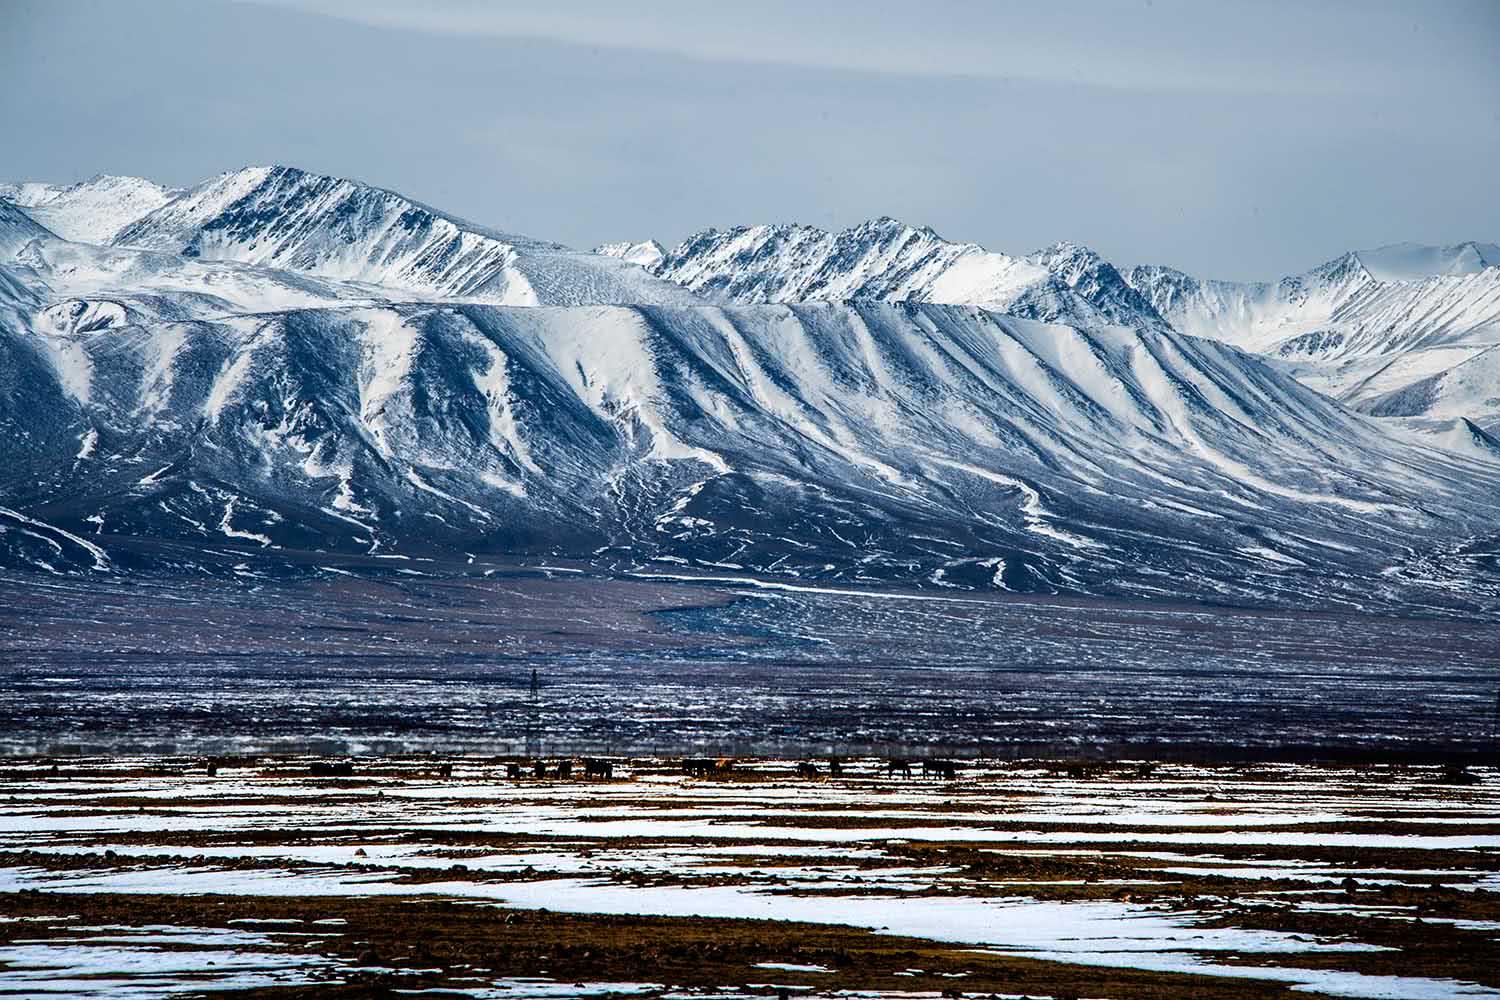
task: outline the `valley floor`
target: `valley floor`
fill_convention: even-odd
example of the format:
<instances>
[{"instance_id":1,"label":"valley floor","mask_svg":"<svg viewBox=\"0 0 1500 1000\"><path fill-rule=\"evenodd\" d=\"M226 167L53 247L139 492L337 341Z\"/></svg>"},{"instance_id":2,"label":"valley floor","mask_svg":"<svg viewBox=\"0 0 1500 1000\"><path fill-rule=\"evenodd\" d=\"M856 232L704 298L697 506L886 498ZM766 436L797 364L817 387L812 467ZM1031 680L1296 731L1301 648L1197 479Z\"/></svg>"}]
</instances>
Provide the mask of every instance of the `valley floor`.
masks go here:
<instances>
[{"instance_id":1,"label":"valley floor","mask_svg":"<svg viewBox=\"0 0 1500 1000\"><path fill-rule=\"evenodd\" d=\"M1415 764L1343 766L960 760L956 780L888 778L881 759L849 759L841 777L797 778L792 759L753 758L716 777L686 777L675 758L619 757L610 780L512 778L507 757L472 755L349 758L351 774L317 778L307 756L10 758L0 769L0 996L143 997L212 991L254 997L429 996L539 998L610 995L687 998L781 995L1224 998L1314 995L1372 998L1500 998L1500 770Z\"/></svg>"},{"instance_id":2,"label":"valley floor","mask_svg":"<svg viewBox=\"0 0 1500 1000\"><path fill-rule=\"evenodd\" d=\"M747 579L688 580L679 568L610 579L565 566L443 568L412 560L382 573L289 580L0 577L0 753L525 752L529 737L551 752L627 753L938 754L995 757L1074 753L1212 759L1235 757L1482 758L1500 738L1500 623L1057 598L801 586Z\"/></svg>"}]
</instances>

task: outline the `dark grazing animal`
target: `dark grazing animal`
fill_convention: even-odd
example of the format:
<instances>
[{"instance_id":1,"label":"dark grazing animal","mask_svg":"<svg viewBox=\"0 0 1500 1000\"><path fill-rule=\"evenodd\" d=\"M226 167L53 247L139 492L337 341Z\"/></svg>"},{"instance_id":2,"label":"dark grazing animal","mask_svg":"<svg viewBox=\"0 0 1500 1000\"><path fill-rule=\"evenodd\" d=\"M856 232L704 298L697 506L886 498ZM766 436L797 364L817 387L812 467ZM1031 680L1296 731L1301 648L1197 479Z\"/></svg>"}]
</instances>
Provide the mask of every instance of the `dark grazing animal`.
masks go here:
<instances>
[{"instance_id":1,"label":"dark grazing animal","mask_svg":"<svg viewBox=\"0 0 1500 1000\"><path fill-rule=\"evenodd\" d=\"M727 775L734 770L734 761L729 758L684 758L682 762L682 769L684 773L690 776L702 777Z\"/></svg>"},{"instance_id":2,"label":"dark grazing animal","mask_svg":"<svg viewBox=\"0 0 1500 1000\"><path fill-rule=\"evenodd\" d=\"M597 758L585 758L584 763L584 769L585 777L590 779L597 778L608 780L612 780L613 774L613 761Z\"/></svg>"},{"instance_id":3,"label":"dark grazing animal","mask_svg":"<svg viewBox=\"0 0 1500 1000\"><path fill-rule=\"evenodd\" d=\"M560 761L556 766L555 772L556 778L565 780L571 778L573 763L571 759Z\"/></svg>"},{"instance_id":4,"label":"dark grazing animal","mask_svg":"<svg viewBox=\"0 0 1500 1000\"><path fill-rule=\"evenodd\" d=\"M939 759L922 761L922 771L923 777L935 777L948 780L955 780L957 775L957 766L951 761Z\"/></svg>"},{"instance_id":5,"label":"dark grazing animal","mask_svg":"<svg viewBox=\"0 0 1500 1000\"><path fill-rule=\"evenodd\" d=\"M548 771L544 761L538 760L533 764L533 773L535 778L540 779L545 779L548 775Z\"/></svg>"},{"instance_id":6,"label":"dark grazing animal","mask_svg":"<svg viewBox=\"0 0 1500 1000\"><path fill-rule=\"evenodd\" d=\"M514 780L518 780L523 776L523 772L521 764L517 762L509 762L506 767L507 778Z\"/></svg>"},{"instance_id":7,"label":"dark grazing animal","mask_svg":"<svg viewBox=\"0 0 1500 1000\"><path fill-rule=\"evenodd\" d=\"M801 761L796 766L796 772L799 777L810 779L814 779L818 777L819 772L816 764L810 761Z\"/></svg>"},{"instance_id":8,"label":"dark grazing animal","mask_svg":"<svg viewBox=\"0 0 1500 1000\"><path fill-rule=\"evenodd\" d=\"M843 776L843 766L841 758L834 757L830 759L828 764L830 777L837 778Z\"/></svg>"},{"instance_id":9,"label":"dark grazing animal","mask_svg":"<svg viewBox=\"0 0 1500 1000\"><path fill-rule=\"evenodd\" d=\"M910 761L899 759L891 759L887 761L885 770L888 777L895 777L899 775L906 778L912 778L912 769Z\"/></svg>"},{"instance_id":10,"label":"dark grazing animal","mask_svg":"<svg viewBox=\"0 0 1500 1000\"><path fill-rule=\"evenodd\" d=\"M353 765L351 761L344 760L335 762L323 761L315 761L310 766L310 773L315 776L324 777L345 777L353 775Z\"/></svg>"}]
</instances>

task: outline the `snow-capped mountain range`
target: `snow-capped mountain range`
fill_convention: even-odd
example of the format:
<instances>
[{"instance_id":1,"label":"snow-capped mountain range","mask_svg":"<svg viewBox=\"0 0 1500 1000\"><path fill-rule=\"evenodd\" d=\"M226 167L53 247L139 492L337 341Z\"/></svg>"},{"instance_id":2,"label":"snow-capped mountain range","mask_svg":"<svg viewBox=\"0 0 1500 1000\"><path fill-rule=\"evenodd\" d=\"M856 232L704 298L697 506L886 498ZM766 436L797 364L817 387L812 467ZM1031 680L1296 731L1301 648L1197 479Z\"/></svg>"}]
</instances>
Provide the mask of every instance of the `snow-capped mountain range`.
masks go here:
<instances>
[{"instance_id":1,"label":"snow-capped mountain range","mask_svg":"<svg viewBox=\"0 0 1500 1000\"><path fill-rule=\"evenodd\" d=\"M1300 380L1362 411L1380 416L1420 418L1413 426L1439 430L1465 418L1493 431L1500 427L1500 263L1500 247L1471 243L1450 247L1423 247L1407 244L1349 253L1310 271L1269 285L1203 281L1164 267L1137 267L1126 276L1178 330L1195 335L1211 336L1265 355Z\"/></svg>"},{"instance_id":2,"label":"snow-capped mountain range","mask_svg":"<svg viewBox=\"0 0 1500 1000\"><path fill-rule=\"evenodd\" d=\"M1407 427L1448 441L1464 421L1500 432L1500 245L1472 242L1446 247L1400 244L1346 254L1312 270L1271 283L1207 281L1168 267L1142 266L1119 270L1086 248L1064 243L1020 257L948 240L889 218L835 233L800 224L701 231L645 267L714 301L748 303L868 299L980 304L1018 316L1085 326L1115 323L1143 330L1169 327L1260 353L1299 379L1371 415L1412 418ZM623 253L628 243L597 248L600 253Z\"/></svg>"},{"instance_id":3,"label":"snow-capped mountain range","mask_svg":"<svg viewBox=\"0 0 1500 1000\"><path fill-rule=\"evenodd\" d=\"M1500 445L1476 422L1438 448L1309 389L1276 363L1179 327L1203 295L1163 273L1122 272L1086 249L1064 244L1022 258L997 254L882 219L842 234L782 226L695 237L671 252L641 244L594 255L473 225L375 187L280 167L236 171L181 193L111 177L68 188L14 185L0 216L0 564L57 572L204 571L223 564L251 574L294 554L303 566L359 554L408 569L469 553L570 557L617 569L1273 604L1477 611L1500 608Z\"/></svg>"},{"instance_id":4,"label":"snow-capped mountain range","mask_svg":"<svg viewBox=\"0 0 1500 1000\"><path fill-rule=\"evenodd\" d=\"M24 209L29 216L56 235L68 240L97 244L109 243L121 228L185 193L180 190L170 189L141 178L100 175L89 180L67 186L38 183L12 184L0 183L0 200L7 200Z\"/></svg>"},{"instance_id":5,"label":"snow-capped mountain range","mask_svg":"<svg viewBox=\"0 0 1500 1000\"><path fill-rule=\"evenodd\" d=\"M653 262L646 244L613 244L597 248L601 254L632 254L645 267L713 301L743 304L875 300L985 305L1019 317L1087 326L1122 325L1141 330L1163 330L1168 325L1110 264L1087 249L1063 243L1021 258L990 251L977 245L948 242L929 229L917 229L886 216L837 233L800 225L760 226L699 233Z\"/></svg>"}]
</instances>

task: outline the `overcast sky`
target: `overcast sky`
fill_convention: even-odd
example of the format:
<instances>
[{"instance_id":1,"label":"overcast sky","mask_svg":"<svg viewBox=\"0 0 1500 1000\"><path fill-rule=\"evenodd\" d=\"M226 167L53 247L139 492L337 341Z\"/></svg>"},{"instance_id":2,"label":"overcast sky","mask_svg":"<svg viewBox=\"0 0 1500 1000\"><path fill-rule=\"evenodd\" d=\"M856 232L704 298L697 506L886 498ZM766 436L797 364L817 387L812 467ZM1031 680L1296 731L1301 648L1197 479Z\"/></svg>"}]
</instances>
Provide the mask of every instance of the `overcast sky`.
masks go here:
<instances>
[{"instance_id":1,"label":"overcast sky","mask_svg":"<svg viewBox=\"0 0 1500 1000\"><path fill-rule=\"evenodd\" d=\"M492 226L578 245L654 237L671 244L700 227L793 220L840 227L883 213L998 249L1023 252L1064 238L1088 244L1121 263L1164 262L1217 278L1272 277L1306 268L1343 250L1398 241L1500 240L1500 1L1471 2L1040 2L708 0L505 3L375 0L7 0L0 8L0 178L74 181L102 172L138 174L181 186L245 164L279 162L373 182Z\"/></svg>"}]
</instances>

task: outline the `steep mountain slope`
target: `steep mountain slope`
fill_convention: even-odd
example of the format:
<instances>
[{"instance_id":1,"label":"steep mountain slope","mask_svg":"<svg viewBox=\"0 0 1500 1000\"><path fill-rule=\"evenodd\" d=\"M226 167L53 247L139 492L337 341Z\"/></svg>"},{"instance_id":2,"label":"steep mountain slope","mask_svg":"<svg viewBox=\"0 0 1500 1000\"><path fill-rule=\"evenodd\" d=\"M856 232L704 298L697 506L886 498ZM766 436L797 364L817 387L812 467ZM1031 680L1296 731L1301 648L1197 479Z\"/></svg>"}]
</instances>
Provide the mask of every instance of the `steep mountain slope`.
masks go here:
<instances>
[{"instance_id":1,"label":"steep mountain slope","mask_svg":"<svg viewBox=\"0 0 1500 1000\"><path fill-rule=\"evenodd\" d=\"M38 223L26 212L13 204L0 200L0 258L12 257L33 241L40 239L54 239L55 235Z\"/></svg>"},{"instance_id":2,"label":"steep mountain slope","mask_svg":"<svg viewBox=\"0 0 1500 1000\"><path fill-rule=\"evenodd\" d=\"M1023 258L945 240L930 229L919 229L882 217L837 233L802 225L759 226L698 232L666 255L650 270L715 301L747 304L781 302L880 300L987 305L1020 317L1087 326L1122 325L1142 330L1162 330L1167 326L1149 303L1125 282L1117 270L1087 249L1063 243Z\"/></svg>"},{"instance_id":3,"label":"steep mountain slope","mask_svg":"<svg viewBox=\"0 0 1500 1000\"><path fill-rule=\"evenodd\" d=\"M1140 265L1123 274L1089 249L1064 242L1021 258L944 240L928 229L914 229L887 217L836 234L797 224L701 231L648 267L714 301L739 303L878 300L984 304L1012 315L1090 328L1119 324L1143 331L1170 327L1263 354L1304 382L1371 414L1424 416L1443 428L1460 416L1500 430L1500 407L1473 386L1483 356L1500 338L1500 246L1473 242L1444 247L1398 244L1345 254L1312 270L1274 283L1239 283L1203 280L1170 268ZM600 251L625 255L630 245L619 243ZM1443 374L1473 361L1466 376Z\"/></svg>"},{"instance_id":4,"label":"steep mountain slope","mask_svg":"<svg viewBox=\"0 0 1500 1000\"><path fill-rule=\"evenodd\" d=\"M1276 352L1296 337L1323 332L1341 333L1339 342L1361 352L1391 347L1403 349L1463 341L1500 323L1500 267L1489 266L1458 274L1420 274L1400 280L1379 278L1364 261L1374 252L1350 252L1302 275L1287 277L1274 284L1201 280L1177 270L1158 266L1140 266L1126 271L1125 279L1177 328L1194 335L1210 336L1259 352Z\"/></svg>"},{"instance_id":5,"label":"steep mountain slope","mask_svg":"<svg viewBox=\"0 0 1500 1000\"><path fill-rule=\"evenodd\" d=\"M1474 266L1485 250L1386 254L1375 270L1430 266L1456 271L1414 282L1381 281L1357 254L1273 286L1226 286L1152 268L1125 275L1090 251L1067 243L1013 258L882 219L838 234L791 225L700 234L653 265L684 288L627 261L486 230L372 187L279 167L231 173L168 200L122 228L107 247L62 239L13 202L0 200L0 564L67 573L151 569L260 573L345 555L417 572L421 559L481 552L565 556L631 571L751 572L823 580L1280 604L1482 612L1500 610L1500 439L1465 410L1492 397L1496 359L1481 339L1498 269ZM1362 417L1287 375L1312 381L1358 375ZM1274 363L1172 329L1163 313L1267 349ZM14 196L43 202L60 194L26 187ZM659 247L608 248L647 261Z\"/></svg>"},{"instance_id":6,"label":"steep mountain slope","mask_svg":"<svg viewBox=\"0 0 1500 1000\"><path fill-rule=\"evenodd\" d=\"M2 341L9 387L0 396L1 549L8 561L57 568L132 565L164 540L183 567L196 549L242 552L251 563L284 548L414 556L470 551L555 553L631 568L661 563L832 580L1364 607L1493 608L1498 598L1492 544L1500 505L1500 468L1414 449L1234 349L1170 332L1066 328L1000 316L985 309L924 304L518 309L471 304L351 305L250 314L155 316L140 302L47 305L16 300Z\"/></svg>"},{"instance_id":7,"label":"steep mountain slope","mask_svg":"<svg viewBox=\"0 0 1500 1000\"><path fill-rule=\"evenodd\" d=\"M124 227L112 240L116 245L164 251L202 260L228 260L297 271L337 280L381 285L416 297L461 297L514 305L570 305L619 302L687 304L696 300L690 293L617 258L575 251L559 245L485 229L379 188L282 166L246 168L206 182Z\"/></svg>"},{"instance_id":8,"label":"steep mountain slope","mask_svg":"<svg viewBox=\"0 0 1500 1000\"><path fill-rule=\"evenodd\" d=\"M107 243L125 226L182 194L179 190L170 189L141 178L100 175L74 185L25 184L0 184L0 199L11 201L23 208L37 221L62 238L88 243Z\"/></svg>"},{"instance_id":9,"label":"steep mountain slope","mask_svg":"<svg viewBox=\"0 0 1500 1000\"><path fill-rule=\"evenodd\" d=\"M1441 418L1468 417L1488 426L1500 425L1500 391L1473 391L1475 373L1487 363L1481 360L1500 342L1500 268L1489 264L1494 247L1472 243L1450 248L1426 248L1408 244L1347 254L1310 272L1270 285L1204 281L1165 267L1136 267L1126 277L1177 329L1230 342L1267 355L1306 383L1371 414ZM1458 374L1467 365L1471 376Z\"/></svg>"}]
</instances>

